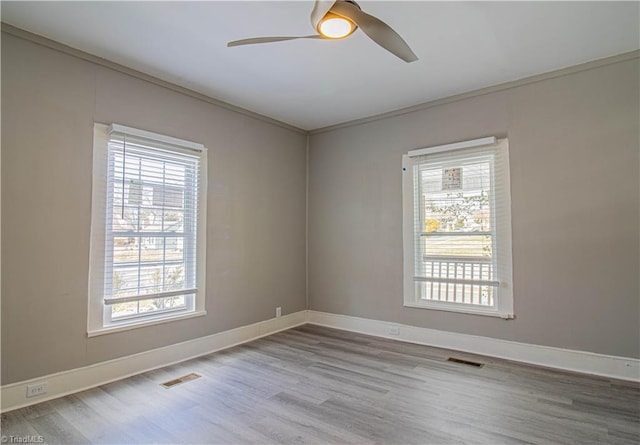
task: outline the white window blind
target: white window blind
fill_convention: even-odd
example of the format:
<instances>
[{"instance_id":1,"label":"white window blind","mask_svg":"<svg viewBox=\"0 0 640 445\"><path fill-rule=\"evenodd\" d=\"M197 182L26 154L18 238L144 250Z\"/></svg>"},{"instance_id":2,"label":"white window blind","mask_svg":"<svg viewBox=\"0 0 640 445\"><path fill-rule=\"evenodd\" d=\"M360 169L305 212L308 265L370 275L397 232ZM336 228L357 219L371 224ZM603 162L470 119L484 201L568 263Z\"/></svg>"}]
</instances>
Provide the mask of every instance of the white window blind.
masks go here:
<instances>
[{"instance_id":1,"label":"white window blind","mask_svg":"<svg viewBox=\"0 0 640 445\"><path fill-rule=\"evenodd\" d=\"M507 142L491 139L474 144L456 144L454 148L440 147L419 150L406 156L404 161L405 239L405 304L440 309L484 313L508 317L512 314L509 177Z\"/></svg>"},{"instance_id":2,"label":"white window blind","mask_svg":"<svg viewBox=\"0 0 640 445\"><path fill-rule=\"evenodd\" d=\"M133 322L150 317L166 316L195 310L197 294L202 294L203 274L199 262L203 252L198 252L202 230L202 168L204 149L196 144L113 124L106 132L106 154L102 178L94 176L94 196L104 196L102 212L93 211L92 233L99 241L92 244L92 285L94 301L99 294L104 311L103 325Z\"/></svg>"}]
</instances>

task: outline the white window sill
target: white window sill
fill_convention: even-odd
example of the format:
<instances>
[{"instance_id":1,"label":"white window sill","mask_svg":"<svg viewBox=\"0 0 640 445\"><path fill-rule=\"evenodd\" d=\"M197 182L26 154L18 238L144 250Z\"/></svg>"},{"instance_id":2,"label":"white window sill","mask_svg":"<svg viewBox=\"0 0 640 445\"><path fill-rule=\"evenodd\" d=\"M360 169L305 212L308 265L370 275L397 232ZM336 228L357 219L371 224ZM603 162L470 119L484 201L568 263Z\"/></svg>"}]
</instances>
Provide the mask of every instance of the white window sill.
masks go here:
<instances>
[{"instance_id":1,"label":"white window sill","mask_svg":"<svg viewBox=\"0 0 640 445\"><path fill-rule=\"evenodd\" d=\"M185 313L177 315L151 318L143 321L139 320L124 324L116 324L97 329L88 330L87 335L89 337L93 337L118 332L156 325L170 322L204 316L208 313L205 310Z\"/></svg>"},{"instance_id":2,"label":"white window sill","mask_svg":"<svg viewBox=\"0 0 640 445\"><path fill-rule=\"evenodd\" d=\"M488 310L470 307L469 308L456 306L430 303L411 303L405 302L404 305L406 307L435 310L452 312L493 317L505 319L514 319L516 315L508 313L503 313L491 310Z\"/></svg>"}]
</instances>

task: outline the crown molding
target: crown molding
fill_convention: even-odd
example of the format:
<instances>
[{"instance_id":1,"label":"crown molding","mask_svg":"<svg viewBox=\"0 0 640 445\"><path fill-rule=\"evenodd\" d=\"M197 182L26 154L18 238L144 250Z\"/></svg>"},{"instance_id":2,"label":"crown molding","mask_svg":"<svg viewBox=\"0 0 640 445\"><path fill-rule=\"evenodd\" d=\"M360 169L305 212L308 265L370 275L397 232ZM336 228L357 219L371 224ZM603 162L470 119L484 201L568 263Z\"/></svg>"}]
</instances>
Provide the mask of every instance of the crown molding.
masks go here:
<instances>
[{"instance_id":1,"label":"crown molding","mask_svg":"<svg viewBox=\"0 0 640 445\"><path fill-rule=\"evenodd\" d=\"M114 62L77 49L39 35L30 32L1 21L1 32L54 50L127 75L173 91L208 103L240 114L302 134L308 134L308 132L302 129L283 122L243 108L211 97L193 90L183 87L174 84Z\"/></svg>"},{"instance_id":2,"label":"crown molding","mask_svg":"<svg viewBox=\"0 0 640 445\"><path fill-rule=\"evenodd\" d=\"M640 50L636 50L528 77L495 85L402 108L307 131L289 124L231 104L211 97L193 90L180 86L111 61L74 48L3 22L1 22L1 31L8 34L119 72L220 107L265 122L305 135L311 136L403 115L467 99L510 89L597 68L640 58Z\"/></svg>"},{"instance_id":3,"label":"crown molding","mask_svg":"<svg viewBox=\"0 0 640 445\"><path fill-rule=\"evenodd\" d=\"M310 136L314 135L355 126L380 120L399 116L439 106L496 92L503 91L551 79L565 76L605 66L640 58L640 50L633 51L624 53L605 58L592 61L512 81L460 94L439 99L370 116L308 131Z\"/></svg>"}]
</instances>

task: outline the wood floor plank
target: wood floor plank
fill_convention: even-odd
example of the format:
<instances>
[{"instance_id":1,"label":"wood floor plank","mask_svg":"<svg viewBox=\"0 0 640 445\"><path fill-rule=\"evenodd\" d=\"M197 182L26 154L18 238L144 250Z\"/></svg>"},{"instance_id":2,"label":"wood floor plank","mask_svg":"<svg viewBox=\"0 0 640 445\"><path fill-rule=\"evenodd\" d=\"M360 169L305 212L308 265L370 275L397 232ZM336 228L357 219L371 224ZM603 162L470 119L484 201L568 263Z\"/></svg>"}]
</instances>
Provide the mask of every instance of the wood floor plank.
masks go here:
<instances>
[{"instance_id":1,"label":"wood floor plank","mask_svg":"<svg viewBox=\"0 0 640 445\"><path fill-rule=\"evenodd\" d=\"M139 443L254 444L523 444L640 444L640 384L532 366L477 355L407 343L311 325L305 325L245 344L48 402L2 414L2 434L8 437L42 436L46 443L134 444ZM194 371L200 378L166 389L159 384ZM449 356L484 363L481 368L446 361Z\"/></svg>"}]
</instances>

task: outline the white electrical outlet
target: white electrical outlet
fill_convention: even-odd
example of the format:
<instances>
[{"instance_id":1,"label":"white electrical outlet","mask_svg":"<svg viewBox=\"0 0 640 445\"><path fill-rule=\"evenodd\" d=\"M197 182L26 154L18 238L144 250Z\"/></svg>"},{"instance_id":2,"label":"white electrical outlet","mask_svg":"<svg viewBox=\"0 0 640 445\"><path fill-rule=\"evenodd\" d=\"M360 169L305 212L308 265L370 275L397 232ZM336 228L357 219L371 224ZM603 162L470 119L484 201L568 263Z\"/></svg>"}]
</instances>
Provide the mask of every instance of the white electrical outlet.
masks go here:
<instances>
[{"instance_id":1,"label":"white electrical outlet","mask_svg":"<svg viewBox=\"0 0 640 445\"><path fill-rule=\"evenodd\" d=\"M395 326L389 326L388 333L390 335L399 335L400 333L399 327Z\"/></svg>"},{"instance_id":2,"label":"white electrical outlet","mask_svg":"<svg viewBox=\"0 0 640 445\"><path fill-rule=\"evenodd\" d=\"M39 396L47 393L47 382L44 382L35 384L29 385L27 385L27 391L26 398Z\"/></svg>"},{"instance_id":3,"label":"white electrical outlet","mask_svg":"<svg viewBox=\"0 0 640 445\"><path fill-rule=\"evenodd\" d=\"M280 318L282 314L281 307L276 307L276 318Z\"/></svg>"}]
</instances>

